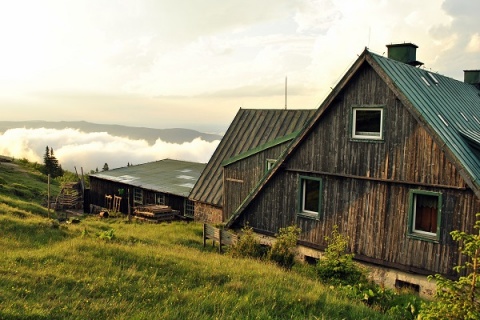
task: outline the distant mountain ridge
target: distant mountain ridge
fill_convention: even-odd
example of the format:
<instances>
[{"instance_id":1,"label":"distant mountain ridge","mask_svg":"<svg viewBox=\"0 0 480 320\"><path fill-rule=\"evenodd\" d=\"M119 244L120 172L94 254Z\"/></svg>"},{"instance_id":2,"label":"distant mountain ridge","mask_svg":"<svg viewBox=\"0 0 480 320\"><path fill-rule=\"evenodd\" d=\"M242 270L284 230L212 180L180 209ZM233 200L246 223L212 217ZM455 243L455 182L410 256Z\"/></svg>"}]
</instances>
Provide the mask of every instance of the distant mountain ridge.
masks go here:
<instances>
[{"instance_id":1,"label":"distant mountain ridge","mask_svg":"<svg viewBox=\"0 0 480 320\"><path fill-rule=\"evenodd\" d=\"M0 121L0 133L4 133L8 129L20 128L35 129L41 128L58 129L58 130L70 128L79 130L87 133L96 132L106 132L113 136L124 137L136 140L142 139L146 140L149 144L153 145L158 138L165 142L181 144L179 143L190 142L196 138L200 138L205 141L211 142L217 140L221 140L222 136L217 134L203 133L195 130L180 128L158 129L142 127L136 127L119 125L101 124L92 123L84 121L60 121L56 122L50 121Z\"/></svg>"}]
</instances>

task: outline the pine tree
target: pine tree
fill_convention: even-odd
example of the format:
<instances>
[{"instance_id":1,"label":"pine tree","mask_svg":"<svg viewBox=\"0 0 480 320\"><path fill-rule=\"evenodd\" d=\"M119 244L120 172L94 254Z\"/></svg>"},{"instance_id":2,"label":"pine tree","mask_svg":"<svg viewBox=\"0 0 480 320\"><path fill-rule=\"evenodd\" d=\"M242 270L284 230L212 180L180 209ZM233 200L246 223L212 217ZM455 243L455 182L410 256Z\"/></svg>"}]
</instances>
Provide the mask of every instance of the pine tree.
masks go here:
<instances>
[{"instance_id":1,"label":"pine tree","mask_svg":"<svg viewBox=\"0 0 480 320\"><path fill-rule=\"evenodd\" d=\"M64 175L63 174L63 169L54 155L54 153L53 148L49 148L47 145L44 157L45 174L49 175L53 178Z\"/></svg>"}]
</instances>

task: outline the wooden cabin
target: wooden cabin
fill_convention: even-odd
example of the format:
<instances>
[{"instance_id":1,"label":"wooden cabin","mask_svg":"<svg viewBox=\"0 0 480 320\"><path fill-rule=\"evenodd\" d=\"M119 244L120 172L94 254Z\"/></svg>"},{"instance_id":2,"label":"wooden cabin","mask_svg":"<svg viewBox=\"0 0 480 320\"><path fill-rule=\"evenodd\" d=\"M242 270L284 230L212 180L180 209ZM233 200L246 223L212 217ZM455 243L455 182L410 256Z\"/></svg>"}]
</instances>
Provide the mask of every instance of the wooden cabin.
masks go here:
<instances>
[{"instance_id":1,"label":"wooden cabin","mask_svg":"<svg viewBox=\"0 0 480 320\"><path fill-rule=\"evenodd\" d=\"M206 164L168 159L158 161L125 167L101 172L90 175L90 200L93 207L113 209L115 197L120 197L119 212L126 213L133 213L133 208L149 205L157 205L168 206L178 211L186 217L193 218L193 203L187 198Z\"/></svg>"},{"instance_id":2,"label":"wooden cabin","mask_svg":"<svg viewBox=\"0 0 480 320\"><path fill-rule=\"evenodd\" d=\"M461 262L457 243L452 240L450 232L457 229L472 233L476 214L480 209L480 71L465 71L465 83L424 69L416 58L417 46L408 43L388 46L388 58L365 50L318 109L312 118L269 171L255 183L251 189L242 191L243 199L237 199L235 195L225 195L226 225L232 228L240 228L248 223L259 234L272 237L280 228L295 224L302 229L298 248L308 256L318 257L326 245L325 236L329 235L335 225L350 239L349 248L358 260L379 268L385 284L390 287L400 282L413 283L421 293L428 295L430 289L423 275L440 273L449 276L456 276L453 267ZM233 178L237 172L248 172L256 170L249 158L243 158L225 167L225 179ZM226 188L225 193L237 191Z\"/></svg>"},{"instance_id":3,"label":"wooden cabin","mask_svg":"<svg viewBox=\"0 0 480 320\"><path fill-rule=\"evenodd\" d=\"M195 220L213 223L219 223L226 220L223 209L225 189L232 190L228 194L236 199L245 198L252 187L281 155L288 145L306 124L316 110L248 109L240 109L228 129L194 187L189 197L195 204ZM254 159L248 170L224 179L224 173L223 166L234 166L240 159Z\"/></svg>"}]
</instances>

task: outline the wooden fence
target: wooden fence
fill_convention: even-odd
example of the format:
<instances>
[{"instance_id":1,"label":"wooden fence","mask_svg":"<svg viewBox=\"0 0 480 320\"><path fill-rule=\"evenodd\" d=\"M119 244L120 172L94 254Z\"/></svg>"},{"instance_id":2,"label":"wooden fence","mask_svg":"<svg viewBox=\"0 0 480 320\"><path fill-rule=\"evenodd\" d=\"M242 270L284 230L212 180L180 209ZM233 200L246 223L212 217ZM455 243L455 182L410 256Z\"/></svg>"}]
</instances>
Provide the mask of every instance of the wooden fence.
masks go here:
<instances>
[{"instance_id":1,"label":"wooden fence","mask_svg":"<svg viewBox=\"0 0 480 320\"><path fill-rule=\"evenodd\" d=\"M215 242L218 242L219 248L219 252L222 252L222 245L226 245L229 246L235 244L238 240L238 236L235 234L230 232L223 229L217 228L207 224L203 224L203 245L205 248L207 239L211 239L213 242L213 246L215 246Z\"/></svg>"}]
</instances>

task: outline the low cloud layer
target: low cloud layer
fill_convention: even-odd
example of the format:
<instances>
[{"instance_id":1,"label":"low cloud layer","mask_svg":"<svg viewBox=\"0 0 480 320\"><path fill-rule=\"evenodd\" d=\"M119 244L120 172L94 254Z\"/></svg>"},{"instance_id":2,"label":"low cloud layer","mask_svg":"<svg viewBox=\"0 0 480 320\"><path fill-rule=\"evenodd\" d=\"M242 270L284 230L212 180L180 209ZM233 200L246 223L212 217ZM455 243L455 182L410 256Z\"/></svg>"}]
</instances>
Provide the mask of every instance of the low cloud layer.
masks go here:
<instances>
[{"instance_id":1,"label":"low cloud layer","mask_svg":"<svg viewBox=\"0 0 480 320\"><path fill-rule=\"evenodd\" d=\"M146 140L135 140L114 136L104 132L85 133L75 129L64 129L60 130L43 128L37 129L16 128L5 131L0 137L0 155L18 158L25 158L33 162L43 163L46 145L54 149L54 154L64 169L74 172L74 166L78 170L82 167L85 173L97 168L101 170L106 162L110 169L126 166L128 164L139 164L167 158L206 163L210 158L220 141L207 142L198 138L190 142L179 144L168 143L158 139L153 145L149 145Z\"/></svg>"}]
</instances>

